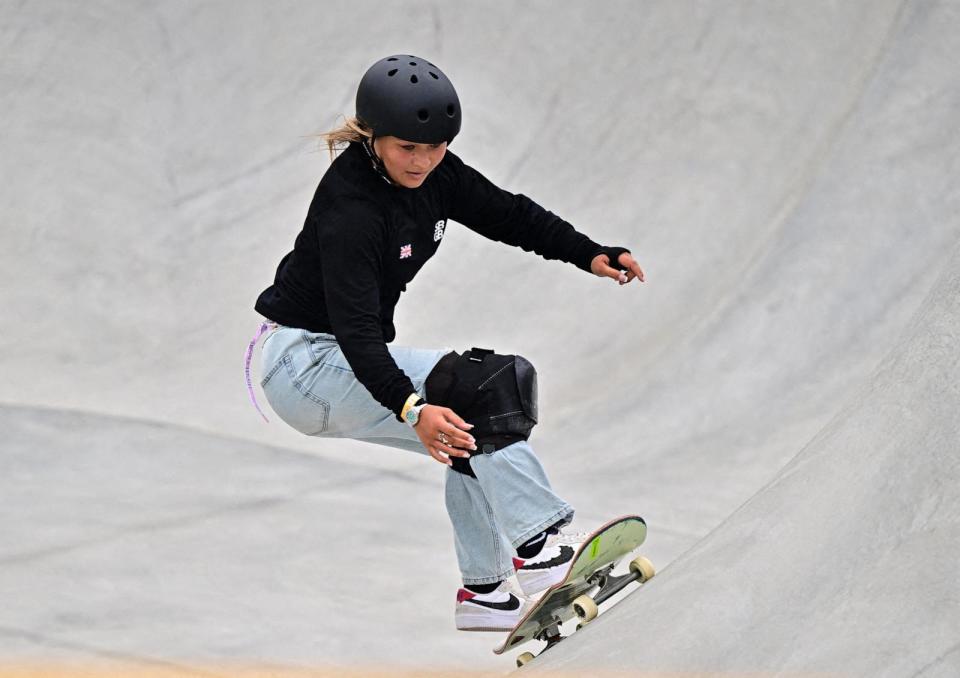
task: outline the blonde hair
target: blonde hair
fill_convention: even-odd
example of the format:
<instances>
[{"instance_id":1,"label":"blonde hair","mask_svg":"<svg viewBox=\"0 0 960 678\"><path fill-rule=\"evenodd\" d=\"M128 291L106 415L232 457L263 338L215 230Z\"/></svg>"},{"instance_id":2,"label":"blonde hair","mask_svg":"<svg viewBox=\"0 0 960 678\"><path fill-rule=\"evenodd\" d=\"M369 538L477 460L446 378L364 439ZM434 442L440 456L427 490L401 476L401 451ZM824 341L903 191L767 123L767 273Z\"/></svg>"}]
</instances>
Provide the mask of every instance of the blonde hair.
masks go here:
<instances>
[{"instance_id":1,"label":"blonde hair","mask_svg":"<svg viewBox=\"0 0 960 678\"><path fill-rule=\"evenodd\" d=\"M373 130L356 117L345 117L342 125L332 130L319 134L319 139L326 144L332 160L337 153L353 142L361 143L373 139Z\"/></svg>"}]
</instances>

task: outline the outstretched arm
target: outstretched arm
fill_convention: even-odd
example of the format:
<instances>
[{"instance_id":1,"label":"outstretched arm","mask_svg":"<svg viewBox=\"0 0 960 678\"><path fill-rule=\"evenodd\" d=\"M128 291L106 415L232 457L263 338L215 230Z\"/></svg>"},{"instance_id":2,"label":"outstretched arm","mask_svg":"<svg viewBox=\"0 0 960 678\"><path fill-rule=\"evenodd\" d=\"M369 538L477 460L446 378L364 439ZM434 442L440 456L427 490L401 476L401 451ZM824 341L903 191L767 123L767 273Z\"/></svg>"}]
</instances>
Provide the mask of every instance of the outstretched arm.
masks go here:
<instances>
[{"instance_id":1,"label":"outstretched arm","mask_svg":"<svg viewBox=\"0 0 960 678\"><path fill-rule=\"evenodd\" d=\"M449 213L451 217L484 237L536 253L548 260L559 260L573 264L585 271L589 271L592 258L602 247L557 215L545 209L525 195L511 193L496 186L476 170L464 164L457 156L448 152L444 163L449 169L452 181Z\"/></svg>"},{"instance_id":2,"label":"outstretched arm","mask_svg":"<svg viewBox=\"0 0 960 678\"><path fill-rule=\"evenodd\" d=\"M477 171L465 164L455 155L448 152L445 162L452 178L450 217L487 238L535 252L546 259L558 259L600 276L620 279L620 269L610 268L620 266L627 271L623 285L637 277L643 282L643 274L627 249L620 247L604 247L577 230L569 223L522 194L513 194L496 186Z\"/></svg>"}]
</instances>

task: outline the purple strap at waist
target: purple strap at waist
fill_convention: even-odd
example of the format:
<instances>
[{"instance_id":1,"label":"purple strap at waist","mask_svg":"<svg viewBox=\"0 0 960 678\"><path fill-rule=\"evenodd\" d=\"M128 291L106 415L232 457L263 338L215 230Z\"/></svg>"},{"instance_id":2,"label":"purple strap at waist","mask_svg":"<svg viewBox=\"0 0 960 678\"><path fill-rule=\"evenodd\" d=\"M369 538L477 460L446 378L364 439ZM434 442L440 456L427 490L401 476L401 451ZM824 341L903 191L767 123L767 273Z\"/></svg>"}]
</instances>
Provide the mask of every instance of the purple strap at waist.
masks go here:
<instances>
[{"instance_id":1,"label":"purple strap at waist","mask_svg":"<svg viewBox=\"0 0 960 678\"><path fill-rule=\"evenodd\" d=\"M246 383L249 395L254 406L266 422L270 421L263 412L257 402L252 384L250 368L254 349L259 340L265 333L278 327L277 323L269 321L264 321L260 326L252 340L250 341L245 354L245 373Z\"/></svg>"}]
</instances>

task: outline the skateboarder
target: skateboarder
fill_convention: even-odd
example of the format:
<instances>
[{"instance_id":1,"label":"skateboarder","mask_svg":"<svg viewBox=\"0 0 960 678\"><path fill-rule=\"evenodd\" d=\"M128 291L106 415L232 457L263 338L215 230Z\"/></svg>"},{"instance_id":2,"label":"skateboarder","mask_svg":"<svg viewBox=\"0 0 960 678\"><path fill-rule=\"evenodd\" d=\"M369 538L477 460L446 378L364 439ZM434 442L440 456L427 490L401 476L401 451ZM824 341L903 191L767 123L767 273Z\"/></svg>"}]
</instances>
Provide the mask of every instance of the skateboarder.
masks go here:
<instances>
[{"instance_id":1,"label":"skateboarder","mask_svg":"<svg viewBox=\"0 0 960 678\"><path fill-rule=\"evenodd\" d=\"M460 100L442 70L417 56L397 55L378 60L363 76L356 96L356 115L324 136L332 154L342 149L320 182L292 251L280 261L274 281L258 298L254 308L266 318L247 351L248 389L250 356L260 336L269 331L262 350L262 388L275 414L298 431L311 436L354 439L428 454L446 466L445 497L463 582L455 609L456 627L463 630L509 630L520 618L524 602L517 594L534 595L563 578L579 539L560 530L572 520L574 509L555 494L527 439L536 420L536 370L522 357L475 349L460 354L448 348L430 349L395 346L394 308L407 285L440 245L450 218L490 239L568 263L624 285L644 275L626 248L601 246L525 196L501 190L447 149L461 128ZM428 290L415 302L443 328L443 310L431 305ZM470 304L485 305L482 290L462 290ZM515 573L522 592L515 591L507 579Z\"/></svg>"}]
</instances>

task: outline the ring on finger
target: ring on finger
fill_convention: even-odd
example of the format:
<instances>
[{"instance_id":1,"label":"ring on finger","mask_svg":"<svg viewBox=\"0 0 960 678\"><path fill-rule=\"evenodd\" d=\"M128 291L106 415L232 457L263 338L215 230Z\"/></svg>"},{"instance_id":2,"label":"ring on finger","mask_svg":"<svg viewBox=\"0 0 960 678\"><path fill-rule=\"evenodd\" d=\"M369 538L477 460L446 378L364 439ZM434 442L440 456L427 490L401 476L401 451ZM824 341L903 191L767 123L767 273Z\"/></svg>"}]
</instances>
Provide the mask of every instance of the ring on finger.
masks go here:
<instances>
[{"instance_id":1,"label":"ring on finger","mask_svg":"<svg viewBox=\"0 0 960 678\"><path fill-rule=\"evenodd\" d=\"M439 439L442 444L447 445L449 444L449 441L445 433L441 432L439 434Z\"/></svg>"}]
</instances>

